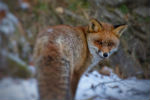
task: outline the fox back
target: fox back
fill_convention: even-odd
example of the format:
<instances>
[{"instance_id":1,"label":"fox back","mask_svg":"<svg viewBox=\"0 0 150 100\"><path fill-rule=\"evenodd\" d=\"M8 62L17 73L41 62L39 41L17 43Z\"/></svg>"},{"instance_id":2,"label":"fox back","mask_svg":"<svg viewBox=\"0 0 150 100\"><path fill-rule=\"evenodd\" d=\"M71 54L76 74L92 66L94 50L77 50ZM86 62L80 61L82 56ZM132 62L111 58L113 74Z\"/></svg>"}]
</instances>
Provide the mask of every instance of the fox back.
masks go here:
<instances>
[{"instance_id":1,"label":"fox back","mask_svg":"<svg viewBox=\"0 0 150 100\"><path fill-rule=\"evenodd\" d=\"M65 25L61 25L49 27L39 33L37 39L34 50L34 60L35 64L37 67L37 75L39 90L39 92L41 100L71 100L74 98L78 82L82 74L89 68L91 68L95 66L99 61L108 57L115 51L117 50L119 43L119 38L125 29L126 29L127 25L123 25L113 26L114 25L99 22L95 19L91 19L89 25L88 25L84 27L73 27Z\"/></svg>"}]
</instances>

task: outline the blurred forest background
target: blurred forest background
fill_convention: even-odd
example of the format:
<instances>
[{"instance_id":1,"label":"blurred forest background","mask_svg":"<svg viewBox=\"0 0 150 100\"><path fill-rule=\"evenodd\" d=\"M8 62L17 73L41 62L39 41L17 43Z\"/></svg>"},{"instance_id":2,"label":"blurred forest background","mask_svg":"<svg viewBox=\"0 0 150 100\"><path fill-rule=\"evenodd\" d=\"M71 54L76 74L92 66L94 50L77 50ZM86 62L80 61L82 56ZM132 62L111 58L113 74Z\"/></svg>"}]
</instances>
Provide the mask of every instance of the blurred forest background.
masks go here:
<instances>
[{"instance_id":1,"label":"blurred forest background","mask_svg":"<svg viewBox=\"0 0 150 100\"><path fill-rule=\"evenodd\" d=\"M128 29L121 38L121 44L117 53L116 53L108 60L103 61L100 65L95 68L100 72L103 66L107 66L113 68L114 72L120 76L121 78L125 78L133 76L140 78L150 78L150 0L1 0L0 3L0 78L8 76L14 77L27 78L32 77L34 72L34 66L32 57L33 49L37 33L46 27L52 25L65 24L73 26L79 26L88 24L90 18L96 18L100 21L111 23L115 25L118 24L123 24L125 23L129 25ZM105 74L110 74L106 72ZM31 71L27 69L33 70Z\"/></svg>"}]
</instances>

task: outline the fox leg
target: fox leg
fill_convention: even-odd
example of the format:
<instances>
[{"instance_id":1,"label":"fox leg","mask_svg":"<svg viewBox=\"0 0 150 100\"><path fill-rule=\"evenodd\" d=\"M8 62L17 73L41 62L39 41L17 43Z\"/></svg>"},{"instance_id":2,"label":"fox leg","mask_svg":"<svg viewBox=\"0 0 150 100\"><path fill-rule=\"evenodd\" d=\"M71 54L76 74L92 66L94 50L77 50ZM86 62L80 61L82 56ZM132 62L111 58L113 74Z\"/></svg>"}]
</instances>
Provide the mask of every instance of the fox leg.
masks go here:
<instances>
[{"instance_id":1,"label":"fox leg","mask_svg":"<svg viewBox=\"0 0 150 100\"><path fill-rule=\"evenodd\" d=\"M78 84L80 78L78 74L74 72L72 78L71 83L71 87L72 97L75 98L75 96Z\"/></svg>"}]
</instances>

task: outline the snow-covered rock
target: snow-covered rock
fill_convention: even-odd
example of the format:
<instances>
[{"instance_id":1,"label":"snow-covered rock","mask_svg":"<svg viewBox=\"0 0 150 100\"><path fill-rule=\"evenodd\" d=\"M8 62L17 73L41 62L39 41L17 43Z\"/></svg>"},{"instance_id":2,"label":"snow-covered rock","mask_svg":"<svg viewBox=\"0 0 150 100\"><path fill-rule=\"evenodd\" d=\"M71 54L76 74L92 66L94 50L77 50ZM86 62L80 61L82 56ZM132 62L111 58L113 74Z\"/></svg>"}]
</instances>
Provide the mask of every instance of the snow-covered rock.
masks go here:
<instances>
[{"instance_id":1,"label":"snow-covered rock","mask_svg":"<svg viewBox=\"0 0 150 100\"><path fill-rule=\"evenodd\" d=\"M78 88L76 96L76 100L85 100L91 98L93 99L91 100L149 100L150 98L150 80L139 80L135 78L130 78L123 80L119 78L116 74L112 73L111 74L110 76L105 76L100 74L96 71L92 71L94 72L87 74L89 75L83 75L78 86Z\"/></svg>"}]
</instances>

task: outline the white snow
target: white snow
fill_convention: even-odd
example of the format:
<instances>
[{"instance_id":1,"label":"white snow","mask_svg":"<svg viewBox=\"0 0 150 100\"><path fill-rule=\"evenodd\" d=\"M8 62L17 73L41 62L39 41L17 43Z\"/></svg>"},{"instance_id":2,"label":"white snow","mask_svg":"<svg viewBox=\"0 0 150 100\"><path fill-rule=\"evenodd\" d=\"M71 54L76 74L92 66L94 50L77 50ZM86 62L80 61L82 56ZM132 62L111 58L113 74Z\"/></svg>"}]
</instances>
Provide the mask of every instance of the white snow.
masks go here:
<instances>
[{"instance_id":1,"label":"white snow","mask_svg":"<svg viewBox=\"0 0 150 100\"><path fill-rule=\"evenodd\" d=\"M87 99L92 98L92 100L127 100L149 100L150 98L150 80L139 80L135 78L130 78L123 80L119 78L116 74L112 73L111 74L110 76L104 76L100 74L96 71L93 71L93 72L87 75L83 75L78 86L78 88L76 96L76 100L83 100Z\"/></svg>"},{"instance_id":2,"label":"white snow","mask_svg":"<svg viewBox=\"0 0 150 100\"><path fill-rule=\"evenodd\" d=\"M0 1L0 10L4 9L4 10L8 11L8 7L7 7L5 3L4 5L4 3Z\"/></svg>"},{"instance_id":3,"label":"white snow","mask_svg":"<svg viewBox=\"0 0 150 100\"><path fill-rule=\"evenodd\" d=\"M129 78L124 80L120 79L116 74L112 73L111 74L110 76L105 76L100 74L96 71L94 71L90 73L82 76L79 84L76 96L76 100L150 100L150 80L140 80L133 77L134 78ZM37 83L35 79L22 80L24 79L22 79L4 78L1 80L0 81L0 100L38 100ZM93 99L88 99L91 98Z\"/></svg>"},{"instance_id":4,"label":"white snow","mask_svg":"<svg viewBox=\"0 0 150 100\"><path fill-rule=\"evenodd\" d=\"M19 0L20 8L23 10L29 9L30 8L30 4L27 2L24 1L26 0Z\"/></svg>"},{"instance_id":5,"label":"white snow","mask_svg":"<svg viewBox=\"0 0 150 100\"><path fill-rule=\"evenodd\" d=\"M13 14L9 12L8 8L4 3L0 2L0 11L3 10L6 12L6 16L1 20L0 27L0 32L2 32L8 35L8 34L12 34L16 29L16 25L18 24L18 20Z\"/></svg>"},{"instance_id":6,"label":"white snow","mask_svg":"<svg viewBox=\"0 0 150 100\"><path fill-rule=\"evenodd\" d=\"M36 80L35 79L31 79L25 80L21 79L5 78L1 80L0 81L0 100L36 100L38 99L37 84Z\"/></svg>"},{"instance_id":7,"label":"white snow","mask_svg":"<svg viewBox=\"0 0 150 100\"><path fill-rule=\"evenodd\" d=\"M46 31L48 32L53 32L53 29L51 28Z\"/></svg>"},{"instance_id":8,"label":"white snow","mask_svg":"<svg viewBox=\"0 0 150 100\"><path fill-rule=\"evenodd\" d=\"M28 68L30 72L34 75L36 74L36 70L35 66L31 65L29 65Z\"/></svg>"}]
</instances>

